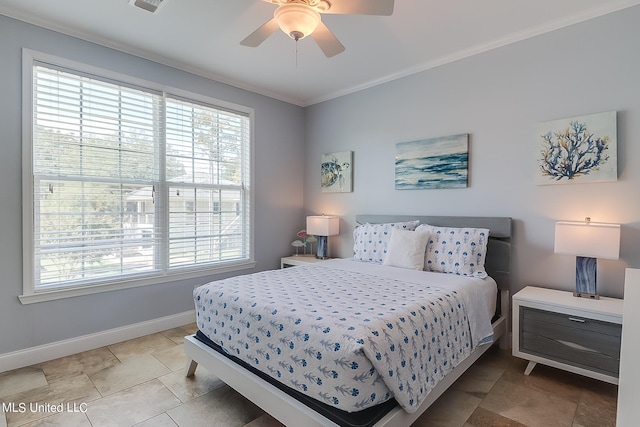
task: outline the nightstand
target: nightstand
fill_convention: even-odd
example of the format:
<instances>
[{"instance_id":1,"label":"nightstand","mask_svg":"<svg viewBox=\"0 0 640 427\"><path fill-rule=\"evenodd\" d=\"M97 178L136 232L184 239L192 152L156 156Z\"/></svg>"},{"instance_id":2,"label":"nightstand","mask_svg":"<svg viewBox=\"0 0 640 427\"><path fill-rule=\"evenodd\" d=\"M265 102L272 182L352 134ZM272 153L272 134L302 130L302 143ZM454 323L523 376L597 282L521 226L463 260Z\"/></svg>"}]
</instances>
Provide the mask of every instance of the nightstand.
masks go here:
<instances>
[{"instance_id":1,"label":"nightstand","mask_svg":"<svg viewBox=\"0 0 640 427\"><path fill-rule=\"evenodd\" d=\"M281 259L281 268L285 268L295 266L306 264L315 263L324 261L323 259L319 259L312 255L293 255L295 256L283 257Z\"/></svg>"},{"instance_id":2,"label":"nightstand","mask_svg":"<svg viewBox=\"0 0 640 427\"><path fill-rule=\"evenodd\" d=\"M529 375L537 363L540 363L618 385L622 320L623 299L601 297L600 301L575 297L570 292L527 286L513 296L513 355L530 361L524 375Z\"/></svg>"}]
</instances>

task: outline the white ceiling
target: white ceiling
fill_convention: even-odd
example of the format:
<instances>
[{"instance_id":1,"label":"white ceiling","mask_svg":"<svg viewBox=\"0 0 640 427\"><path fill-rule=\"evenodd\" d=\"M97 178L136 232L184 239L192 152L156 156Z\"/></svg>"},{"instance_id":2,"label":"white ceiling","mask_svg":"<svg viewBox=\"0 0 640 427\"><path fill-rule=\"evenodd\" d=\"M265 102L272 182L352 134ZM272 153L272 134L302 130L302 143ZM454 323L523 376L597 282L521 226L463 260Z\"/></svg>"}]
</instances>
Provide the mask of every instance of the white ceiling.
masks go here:
<instances>
[{"instance_id":1,"label":"white ceiling","mask_svg":"<svg viewBox=\"0 0 640 427\"><path fill-rule=\"evenodd\" d=\"M155 14L130 5L128 0L0 0L0 13L12 17L65 33L302 106L306 106L520 40L638 4L640 0L396 0L393 16L323 15L323 21L346 47L346 51L332 58L326 58L311 38L295 42L279 30L257 48L240 46L239 42L271 17L276 6L259 0L165 0ZM330 0L335 3L351 0Z\"/></svg>"}]
</instances>

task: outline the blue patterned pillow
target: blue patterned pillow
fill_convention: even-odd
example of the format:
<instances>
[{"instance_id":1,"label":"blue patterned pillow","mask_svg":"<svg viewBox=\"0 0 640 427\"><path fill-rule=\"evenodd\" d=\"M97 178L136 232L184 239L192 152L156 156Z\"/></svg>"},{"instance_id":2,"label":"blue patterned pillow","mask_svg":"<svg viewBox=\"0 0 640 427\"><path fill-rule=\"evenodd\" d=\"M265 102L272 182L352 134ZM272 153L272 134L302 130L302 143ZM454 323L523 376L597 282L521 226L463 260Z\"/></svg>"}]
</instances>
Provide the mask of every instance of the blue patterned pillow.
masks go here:
<instances>
[{"instance_id":1,"label":"blue patterned pillow","mask_svg":"<svg viewBox=\"0 0 640 427\"><path fill-rule=\"evenodd\" d=\"M423 224L418 227L416 231L424 231L430 234L426 250L424 270L429 271L446 273L483 278L487 277L484 265L486 254L486 249L490 230L479 228L461 228L439 227Z\"/></svg>"},{"instance_id":2,"label":"blue patterned pillow","mask_svg":"<svg viewBox=\"0 0 640 427\"><path fill-rule=\"evenodd\" d=\"M353 233L354 243L354 260L383 264L389 242L392 229L396 228L414 231L420 222L417 220L415 221L378 224L363 224L355 228Z\"/></svg>"}]
</instances>

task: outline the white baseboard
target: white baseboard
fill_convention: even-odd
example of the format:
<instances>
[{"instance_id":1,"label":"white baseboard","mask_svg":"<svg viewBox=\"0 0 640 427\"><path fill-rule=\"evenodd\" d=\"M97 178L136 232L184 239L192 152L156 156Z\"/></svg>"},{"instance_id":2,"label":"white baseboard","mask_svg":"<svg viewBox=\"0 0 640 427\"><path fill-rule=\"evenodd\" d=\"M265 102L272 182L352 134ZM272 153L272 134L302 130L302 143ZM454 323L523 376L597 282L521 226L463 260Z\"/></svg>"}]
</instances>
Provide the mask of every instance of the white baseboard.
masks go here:
<instances>
[{"instance_id":1,"label":"white baseboard","mask_svg":"<svg viewBox=\"0 0 640 427\"><path fill-rule=\"evenodd\" d=\"M195 321L195 310L180 313L126 326L56 342L38 346L0 355L0 373L10 370L32 365L112 344L154 333L189 324Z\"/></svg>"}]
</instances>

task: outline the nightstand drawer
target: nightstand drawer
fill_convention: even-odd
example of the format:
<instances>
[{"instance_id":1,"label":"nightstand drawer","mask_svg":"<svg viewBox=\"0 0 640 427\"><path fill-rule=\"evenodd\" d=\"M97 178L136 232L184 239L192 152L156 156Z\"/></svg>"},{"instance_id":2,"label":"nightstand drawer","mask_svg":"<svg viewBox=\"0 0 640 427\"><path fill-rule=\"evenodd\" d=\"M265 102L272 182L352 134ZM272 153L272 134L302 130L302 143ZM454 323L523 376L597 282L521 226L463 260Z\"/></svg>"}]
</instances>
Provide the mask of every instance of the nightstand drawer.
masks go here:
<instances>
[{"instance_id":1,"label":"nightstand drawer","mask_svg":"<svg viewBox=\"0 0 640 427\"><path fill-rule=\"evenodd\" d=\"M621 330L621 325L586 318L578 316L541 310L528 307L521 307L520 314L520 351L536 355L574 366L604 373L610 375L617 376L619 369Z\"/></svg>"}]
</instances>

